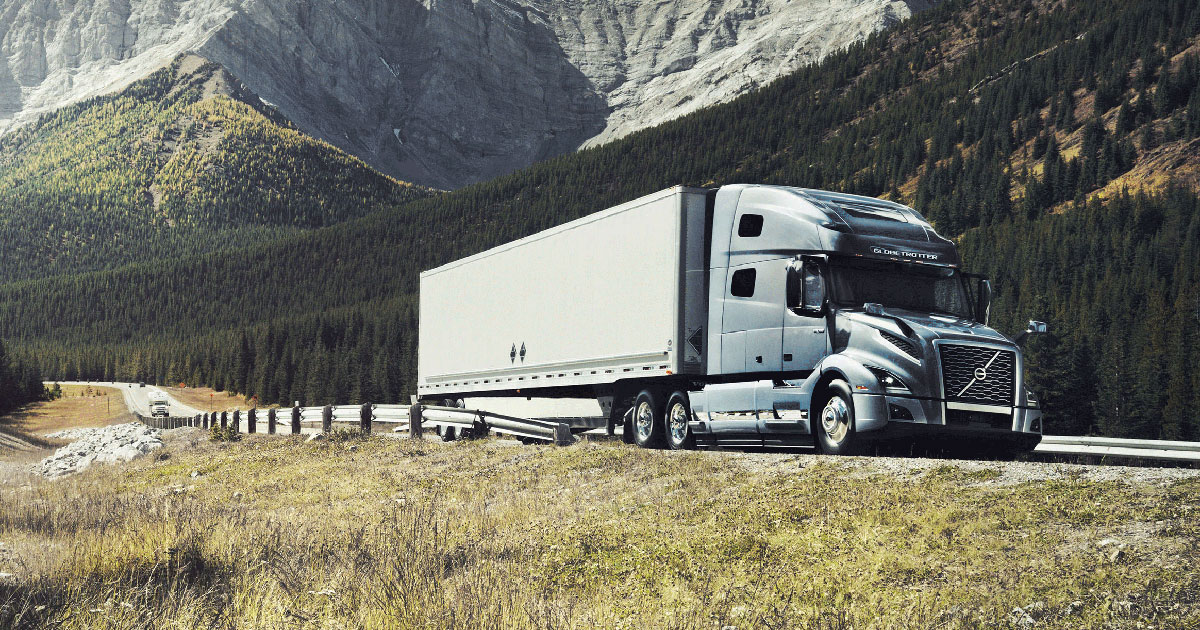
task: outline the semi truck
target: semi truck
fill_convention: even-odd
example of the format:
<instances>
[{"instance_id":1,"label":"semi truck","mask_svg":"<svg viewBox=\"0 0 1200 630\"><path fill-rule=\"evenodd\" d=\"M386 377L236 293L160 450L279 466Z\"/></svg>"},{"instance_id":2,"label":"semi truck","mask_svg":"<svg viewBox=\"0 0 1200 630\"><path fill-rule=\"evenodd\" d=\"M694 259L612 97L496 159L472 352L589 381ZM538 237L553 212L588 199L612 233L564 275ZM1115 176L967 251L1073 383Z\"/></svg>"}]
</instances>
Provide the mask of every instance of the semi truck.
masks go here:
<instances>
[{"instance_id":1,"label":"semi truck","mask_svg":"<svg viewBox=\"0 0 1200 630\"><path fill-rule=\"evenodd\" d=\"M757 447L812 445L829 454L853 453L875 440L904 435L952 436L1011 450L1031 449L1040 441L1042 416L1036 395L1025 386L1021 344L1026 335L1046 332L1045 324L1034 321L1015 339L988 327L992 289L988 278L963 272L958 250L914 209L887 200L834 192L773 185L728 185L713 189L676 186L587 216L420 274L418 400L460 406L464 397L595 398L610 434L620 427L623 440L649 448L687 449L710 445Z\"/></svg>"}]
</instances>

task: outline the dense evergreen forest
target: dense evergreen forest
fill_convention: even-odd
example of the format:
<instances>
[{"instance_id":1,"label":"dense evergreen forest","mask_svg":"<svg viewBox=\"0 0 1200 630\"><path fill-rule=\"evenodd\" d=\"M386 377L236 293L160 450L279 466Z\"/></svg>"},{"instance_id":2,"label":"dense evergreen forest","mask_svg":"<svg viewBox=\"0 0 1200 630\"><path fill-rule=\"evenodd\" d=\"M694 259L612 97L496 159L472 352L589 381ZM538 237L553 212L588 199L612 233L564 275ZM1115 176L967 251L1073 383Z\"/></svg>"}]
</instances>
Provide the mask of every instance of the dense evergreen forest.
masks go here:
<instances>
[{"instance_id":1,"label":"dense evergreen forest","mask_svg":"<svg viewBox=\"0 0 1200 630\"><path fill-rule=\"evenodd\" d=\"M35 364L11 357L4 343L0 340L0 416L3 416L29 403L48 399L51 394L43 384L41 372Z\"/></svg>"},{"instance_id":2,"label":"dense evergreen forest","mask_svg":"<svg viewBox=\"0 0 1200 630\"><path fill-rule=\"evenodd\" d=\"M1054 333L1031 342L1031 385L1043 393L1048 432L1200 439L1200 339L1197 335L1200 264L1200 4L1190 0L1059 2L1024 0L951 1L749 95L607 145L548 161L456 192L402 203L371 215L241 250L151 262L51 279L29 279L0 286L0 331L56 378L86 377L212 384L274 401L315 403L401 400L415 389L416 283L419 271L667 186L760 182L832 189L893 198L912 204L962 244L967 268L991 274L998 289L993 321L1013 334L1030 318L1047 319Z\"/></svg>"},{"instance_id":3,"label":"dense evergreen forest","mask_svg":"<svg viewBox=\"0 0 1200 630\"><path fill-rule=\"evenodd\" d=\"M118 94L91 99L44 116L36 124L0 138L0 282L113 267L132 262L201 253L256 243L355 218L432 192L397 182L328 144L303 135L218 66L195 56L183 56Z\"/></svg>"}]
</instances>

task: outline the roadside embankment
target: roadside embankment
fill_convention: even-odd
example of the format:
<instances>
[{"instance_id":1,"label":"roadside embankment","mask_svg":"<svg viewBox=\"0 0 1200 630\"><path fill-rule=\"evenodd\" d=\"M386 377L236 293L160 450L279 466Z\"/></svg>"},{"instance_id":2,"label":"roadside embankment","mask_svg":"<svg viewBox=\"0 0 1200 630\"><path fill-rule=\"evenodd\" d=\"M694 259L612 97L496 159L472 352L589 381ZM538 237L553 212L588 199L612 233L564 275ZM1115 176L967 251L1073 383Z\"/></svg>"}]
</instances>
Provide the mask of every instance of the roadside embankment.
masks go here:
<instances>
[{"instance_id":1,"label":"roadside embankment","mask_svg":"<svg viewBox=\"0 0 1200 630\"><path fill-rule=\"evenodd\" d=\"M97 466L53 482L0 486L0 539L10 552L0 567L12 577L0 584L0 627L99 627L614 628L961 628L1200 627L1200 470L1136 469L1049 463L969 462L899 458L836 458L817 455L646 451L614 443L584 443L568 448L521 446L507 439L448 443L354 437L342 432L308 444L298 437L245 436L236 443L212 443L190 428L193 441L181 449L168 440L160 455L140 458L119 467Z\"/></svg>"}]
</instances>

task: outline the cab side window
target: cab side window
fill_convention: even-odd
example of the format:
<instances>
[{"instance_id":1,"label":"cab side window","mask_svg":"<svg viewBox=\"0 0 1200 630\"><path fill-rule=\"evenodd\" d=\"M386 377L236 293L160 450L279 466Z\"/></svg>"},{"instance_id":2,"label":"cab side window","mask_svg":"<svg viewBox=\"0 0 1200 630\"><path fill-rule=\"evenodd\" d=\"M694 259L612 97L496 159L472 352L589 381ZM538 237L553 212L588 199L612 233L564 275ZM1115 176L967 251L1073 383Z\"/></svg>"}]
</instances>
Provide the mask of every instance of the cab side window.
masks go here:
<instances>
[{"instance_id":1,"label":"cab side window","mask_svg":"<svg viewBox=\"0 0 1200 630\"><path fill-rule=\"evenodd\" d=\"M730 292L734 297L753 297L756 278L756 270L753 268L736 270L732 276Z\"/></svg>"},{"instance_id":2,"label":"cab side window","mask_svg":"<svg viewBox=\"0 0 1200 630\"><path fill-rule=\"evenodd\" d=\"M756 214L743 214L739 220L738 229L738 237L757 237L761 235L763 224L763 216Z\"/></svg>"}]
</instances>

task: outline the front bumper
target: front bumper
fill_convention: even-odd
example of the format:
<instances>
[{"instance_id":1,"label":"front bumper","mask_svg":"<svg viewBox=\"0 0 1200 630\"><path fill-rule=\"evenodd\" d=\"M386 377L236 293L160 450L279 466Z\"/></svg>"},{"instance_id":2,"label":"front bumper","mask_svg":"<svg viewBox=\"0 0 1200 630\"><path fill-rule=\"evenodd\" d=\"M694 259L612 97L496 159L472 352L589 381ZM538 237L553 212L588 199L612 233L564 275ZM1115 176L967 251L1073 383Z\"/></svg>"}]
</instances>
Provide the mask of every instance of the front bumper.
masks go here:
<instances>
[{"instance_id":1,"label":"front bumper","mask_svg":"<svg viewBox=\"0 0 1200 630\"><path fill-rule=\"evenodd\" d=\"M984 413L962 409L952 409L944 400L868 393L855 393L854 397L856 432L865 433L906 426L915 427L938 428L949 433L992 435L1013 434L1035 436L1039 442L1042 429L1042 413L1040 409L1025 407L1002 407L1003 414L994 412Z\"/></svg>"}]
</instances>

